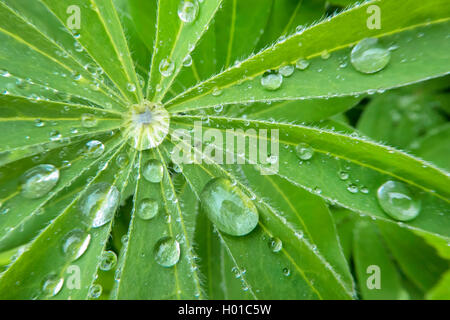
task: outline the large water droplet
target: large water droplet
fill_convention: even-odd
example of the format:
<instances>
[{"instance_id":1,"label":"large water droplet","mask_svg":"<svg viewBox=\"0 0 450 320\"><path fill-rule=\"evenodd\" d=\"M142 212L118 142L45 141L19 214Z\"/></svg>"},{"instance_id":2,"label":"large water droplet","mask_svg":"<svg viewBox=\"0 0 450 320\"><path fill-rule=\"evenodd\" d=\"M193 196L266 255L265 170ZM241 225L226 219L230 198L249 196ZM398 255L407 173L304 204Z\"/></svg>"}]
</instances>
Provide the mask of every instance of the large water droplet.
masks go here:
<instances>
[{"instance_id":1,"label":"large water droplet","mask_svg":"<svg viewBox=\"0 0 450 320\"><path fill-rule=\"evenodd\" d=\"M52 274L50 274L45 278L43 282L42 289L43 294L47 297L52 297L56 295L60 292L62 288L64 283L64 279L53 272Z\"/></svg>"},{"instance_id":2,"label":"large water droplet","mask_svg":"<svg viewBox=\"0 0 450 320\"><path fill-rule=\"evenodd\" d=\"M174 239L170 237L164 237L159 240L156 244L154 250L155 259L158 264L164 267L171 267L175 265L179 261L180 255L180 247L179 242Z\"/></svg>"},{"instance_id":3,"label":"large water droplet","mask_svg":"<svg viewBox=\"0 0 450 320\"><path fill-rule=\"evenodd\" d=\"M379 204L388 215L397 220L402 221L408 221L417 217L421 208L421 201L415 197L409 188L403 183L395 181L388 181L377 189L377 196Z\"/></svg>"},{"instance_id":4,"label":"large water droplet","mask_svg":"<svg viewBox=\"0 0 450 320\"><path fill-rule=\"evenodd\" d=\"M158 212L159 208L159 205L157 201L152 199L143 199L139 204L138 208L137 209L137 214L141 219L146 220L153 219L151 218L155 217Z\"/></svg>"},{"instance_id":5,"label":"large water droplet","mask_svg":"<svg viewBox=\"0 0 450 320\"><path fill-rule=\"evenodd\" d=\"M281 74L272 72L266 72L261 78L261 85L266 89L271 91L279 89L281 86L283 81L283 77Z\"/></svg>"},{"instance_id":6,"label":"large water droplet","mask_svg":"<svg viewBox=\"0 0 450 320\"><path fill-rule=\"evenodd\" d=\"M154 159L148 161L145 165L142 173L143 173L144 178L150 182L154 183L158 183L161 182L162 178L163 178L164 170L162 163L158 160Z\"/></svg>"},{"instance_id":7,"label":"large water droplet","mask_svg":"<svg viewBox=\"0 0 450 320\"><path fill-rule=\"evenodd\" d=\"M89 299L98 299L101 295L103 291L103 287L99 284L93 284L89 289L88 295Z\"/></svg>"},{"instance_id":8,"label":"large water droplet","mask_svg":"<svg viewBox=\"0 0 450 320\"><path fill-rule=\"evenodd\" d=\"M180 2L180 4L178 8L178 15L181 20L186 23L190 23L194 21L197 18L199 10L199 5L197 1L198 0L185 0Z\"/></svg>"},{"instance_id":9,"label":"large water droplet","mask_svg":"<svg viewBox=\"0 0 450 320\"><path fill-rule=\"evenodd\" d=\"M242 236L248 234L257 226L259 218L257 209L251 200L237 186L232 184L228 179L221 178L217 178L210 181L204 188L201 195L201 202L209 218L216 226L219 230L228 234L236 236Z\"/></svg>"},{"instance_id":10,"label":"large water droplet","mask_svg":"<svg viewBox=\"0 0 450 320\"><path fill-rule=\"evenodd\" d=\"M309 145L305 143L299 143L296 147L296 155L302 160L307 160L311 159L314 154L314 152L313 148Z\"/></svg>"},{"instance_id":11,"label":"large water droplet","mask_svg":"<svg viewBox=\"0 0 450 320\"><path fill-rule=\"evenodd\" d=\"M379 45L378 39L372 38L365 38L356 45L351 52L351 62L355 69L363 73L370 74L375 73L385 68L389 62L391 57L390 51L386 49Z\"/></svg>"},{"instance_id":12,"label":"large water droplet","mask_svg":"<svg viewBox=\"0 0 450 320\"><path fill-rule=\"evenodd\" d=\"M59 179L59 170L54 166L50 164L42 164L34 167L28 170L22 175L21 180L22 195L26 198L33 199L39 198L47 194L57 183Z\"/></svg>"},{"instance_id":13,"label":"large water droplet","mask_svg":"<svg viewBox=\"0 0 450 320\"><path fill-rule=\"evenodd\" d=\"M100 264L99 266L100 270L104 271L108 271L114 268L117 262L117 255L112 251L106 251L104 252L103 252L101 257L100 260Z\"/></svg>"},{"instance_id":14,"label":"large water droplet","mask_svg":"<svg viewBox=\"0 0 450 320\"><path fill-rule=\"evenodd\" d=\"M102 226L112 220L113 217L119 204L120 194L116 187L104 182L90 186L80 201L79 207L83 215L91 221L91 227L96 228Z\"/></svg>"},{"instance_id":15,"label":"large water droplet","mask_svg":"<svg viewBox=\"0 0 450 320\"><path fill-rule=\"evenodd\" d=\"M84 254L88 247L90 242L91 236L90 234L80 229L74 229L65 235L63 239L62 248L63 253L71 259L71 261L76 260Z\"/></svg>"}]
</instances>

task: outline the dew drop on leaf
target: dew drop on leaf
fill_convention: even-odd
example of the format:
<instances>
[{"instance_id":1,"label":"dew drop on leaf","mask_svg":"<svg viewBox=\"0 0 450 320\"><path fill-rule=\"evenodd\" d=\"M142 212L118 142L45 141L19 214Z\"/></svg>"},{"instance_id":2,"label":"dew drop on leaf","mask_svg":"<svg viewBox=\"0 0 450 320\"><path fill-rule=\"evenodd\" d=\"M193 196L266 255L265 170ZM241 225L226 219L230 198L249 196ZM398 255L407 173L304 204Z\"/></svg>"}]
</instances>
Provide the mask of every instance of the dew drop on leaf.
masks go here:
<instances>
[{"instance_id":1,"label":"dew drop on leaf","mask_svg":"<svg viewBox=\"0 0 450 320\"><path fill-rule=\"evenodd\" d=\"M81 117L81 122L83 127L87 128L91 128L97 126L98 121L97 120L94 115L90 114L83 114Z\"/></svg>"},{"instance_id":2,"label":"dew drop on leaf","mask_svg":"<svg viewBox=\"0 0 450 320\"><path fill-rule=\"evenodd\" d=\"M269 242L269 248L270 248L272 252L277 253L277 252L281 251L282 247L282 242L279 238L275 237L273 238L271 238Z\"/></svg>"},{"instance_id":3,"label":"dew drop on leaf","mask_svg":"<svg viewBox=\"0 0 450 320\"><path fill-rule=\"evenodd\" d=\"M193 61L191 55L189 54L183 59L182 64L185 67L189 67L191 66Z\"/></svg>"},{"instance_id":4,"label":"dew drop on leaf","mask_svg":"<svg viewBox=\"0 0 450 320\"><path fill-rule=\"evenodd\" d=\"M148 161L145 165L143 169L143 175L146 180L153 183L157 183L161 182L162 178L163 178L164 170L162 163L158 160L154 159Z\"/></svg>"},{"instance_id":5,"label":"dew drop on leaf","mask_svg":"<svg viewBox=\"0 0 450 320\"><path fill-rule=\"evenodd\" d=\"M287 65L280 67L278 71L283 77L288 77L292 75L293 74L295 70L294 66L290 65Z\"/></svg>"},{"instance_id":6,"label":"dew drop on leaf","mask_svg":"<svg viewBox=\"0 0 450 320\"><path fill-rule=\"evenodd\" d=\"M281 86L283 81L283 77L281 74L273 72L265 72L261 78L261 85L266 89L271 91L279 89Z\"/></svg>"},{"instance_id":7,"label":"dew drop on leaf","mask_svg":"<svg viewBox=\"0 0 450 320\"><path fill-rule=\"evenodd\" d=\"M308 60L302 59L298 59L296 62L296 68L300 70L305 70L309 67L310 63Z\"/></svg>"},{"instance_id":8,"label":"dew drop on leaf","mask_svg":"<svg viewBox=\"0 0 450 320\"><path fill-rule=\"evenodd\" d=\"M127 90L130 92L135 92L136 90L136 86L134 84L130 83L128 83L127 86Z\"/></svg>"},{"instance_id":9,"label":"dew drop on leaf","mask_svg":"<svg viewBox=\"0 0 450 320\"><path fill-rule=\"evenodd\" d=\"M183 22L187 23L191 23L197 18L199 11L199 5L197 0L184 0L182 1L181 1L177 12L179 17Z\"/></svg>"},{"instance_id":10,"label":"dew drop on leaf","mask_svg":"<svg viewBox=\"0 0 450 320\"><path fill-rule=\"evenodd\" d=\"M88 295L89 299L98 299L101 295L103 291L103 287L99 284L93 284L89 289Z\"/></svg>"},{"instance_id":11,"label":"dew drop on leaf","mask_svg":"<svg viewBox=\"0 0 450 320\"><path fill-rule=\"evenodd\" d=\"M313 148L309 145L305 143L299 143L295 148L297 157L302 160L308 160L312 158L314 154L314 152Z\"/></svg>"},{"instance_id":12,"label":"dew drop on leaf","mask_svg":"<svg viewBox=\"0 0 450 320\"><path fill-rule=\"evenodd\" d=\"M88 247L92 236L88 233L80 229L74 229L66 234L63 238L62 245L62 252L73 261L76 260L84 254Z\"/></svg>"},{"instance_id":13,"label":"dew drop on leaf","mask_svg":"<svg viewBox=\"0 0 450 320\"><path fill-rule=\"evenodd\" d=\"M210 181L204 188L201 195L201 202L209 218L219 230L230 235L239 236L247 235L258 225L259 215L257 209L249 197L242 192L237 186L232 184L230 180L222 178L217 178Z\"/></svg>"},{"instance_id":14,"label":"dew drop on leaf","mask_svg":"<svg viewBox=\"0 0 450 320\"><path fill-rule=\"evenodd\" d=\"M100 157L103 153L105 149L103 143L97 140L91 140L86 143L84 150L84 154L88 157L92 158L96 158Z\"/></svg>"},{"instance_id":15,"label":"dew drop on leaf","mask_svg":"<svg viewBox=\"0 0 450 320\"><path fill-rule=\"evenodd\" d=\"M30 199L34 199L39 198L47 194L50 190L54 188L58 181L60 176L59 171L56 167L50 164L42 164L34 167L28 170L22 175L21 179L21 183L22 195L26 198Z\"/></svg>"},{"instance_id":16,"label":"dew drop on leaf","mask_svg":"<svg viewBox=\"0 0 450 320\"><path fill-rule=\"evenodd\" d=\"M355 69L362 73L369 74L375 73L385 68L388 64L390 60L391 54L389 50L384 48L378 43L378 39L372 38L365 38L356 45L351 52L351 62Z\"/></svg>"},{"instance_id":17,"label":"dew drop on leaf","mask_svg":"<svg viewBox=\"0 0 450 320\"><path fill-rule=\"evenodd\" d=\"M180 246L179 242L174 239L170 237L162 237L156 244L154 250L154 255L156 262L160 265L164 267L171 267L175 265L179 261L180 255Z\"/></svg>"},{"instance_id":18,"label":"dew drop on leaf","mask_svg":"<svg viewBox=\"0 0 450 320\"><path fill-rule=\"evenodd\" d=\"M159 208L159 205L157 201L152 199L143 199L139 204L137 211L137 215L142 219L144 220L148 220L154 218L158 212Z\"/></svg>"},{"instance_id":19,"label":"dew drop on leaf","mask_svg":"<svg viewBox=\"0 0 450 320\"><path fill-rule=\"evenodd\" d=\"M51 273L45 278L43 282L42 289L43 294L47 297L51 297L55 296L60 292L62 288L64 283L64 278L60 277L55 273Z\"/></svg>"},{"instance_id":20,"label":"dew drop on leaf","mask_svg":"<svg viewBox=\"0 0 450 320\"><path fill-rule=\"evenodd\" d=\"M79 203L80 212L90 221L92 227L95 228L100 227L111 221L115 213L120 201L120 194L117 188L105 182L101 182L90 186L85 192Z\"/></svg>"},{"instance_id":21,"label":"dew drop on leaf","mask_svg":"<svg viewBox=\"0 0 450 320\"><path fill-rule=\"evenodd\" d=\"M164 77L168 77L172 75L174 71L175 67L174 63L169 59L164 59L160 62L159 69L159 70L162 76Z\"/></svg>"},{"instance_id":22,"label":"dew drop on leaf","mask_svg":"<svg viewBox=\"0 0 450 320\"><path fill-rule=\"evenodd\" d=\"M105 271L109 271L114 268L117 262L117 255L112 251L104 251L101 256L99 266L100 270Z\"/></svg>"},{"instance_id":23,"label":"dew drop on leaf","mask_svg":"<svg viewBox=\"0 0 450 320\"><path fill-rule=\"evenodd\" d=\"M378 201L383 210L390 216L395 219L401 221L408 221L417 217L421 208L421 201L415 197L409 188L404 183L396 181L388 181L380 186L377 192Z\"/></svg>"}]
</instances>

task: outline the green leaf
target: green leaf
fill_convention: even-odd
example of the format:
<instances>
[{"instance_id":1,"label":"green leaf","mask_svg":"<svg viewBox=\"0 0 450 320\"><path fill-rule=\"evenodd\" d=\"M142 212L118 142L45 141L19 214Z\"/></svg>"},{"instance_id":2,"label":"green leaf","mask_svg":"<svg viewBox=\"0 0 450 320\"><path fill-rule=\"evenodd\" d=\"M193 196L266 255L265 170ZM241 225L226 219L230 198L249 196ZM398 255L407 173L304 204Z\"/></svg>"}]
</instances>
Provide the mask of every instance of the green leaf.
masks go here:
<instances>
[{"instance_id":1,"label":"green leaf","mask_svg":"<svg viewBox=\"0 0 450 320\"><path fill-rule=\"evenodd\" d=\"M359 221L356 225L354 231L353 251L357 278L358 276L359 289L363 298L370 300L396 300L406 298L407 294L401 283L401 276L390 256L390 254L382 240L376 226L368 221Z\"/></svg>"},{"instance_id":2,"label":"green leaf","mask_svg":"<svg viewBox=\"0 0 450 320\"><path fill-rule=\"evenodd\" d=\"M89 189L88 187L100 182L108 184L110 189L105 194L106 196L98 201L111 201L110 196L115 197L113 189L119 187L121 192L127 183L132 166L133 160L129 166L117 174L115 169L99 170L96 175L76 197L60 211L60 215L26 248L1 277L2 285L0 292L0 298L5 299L32 298L83 299L88 298L89 289L95 280L95 276L100 260L101 254L109 235L112 220L107 221L99 228L95 227L94 220L98 218L97 213L87 216L80 212L80 200ZM89 234L91 238L88 248L76 262L64 253L65 240L69 232L79 229ZM67 280L64 287L54 290L49 294L45 290L46 283L50 276L53 279L63 279L55 282ZM74 269L78 271L80 287L74 287L75 282L71 283L70 276ZM22 273L32 269L35 271L24 279ZM123 146L116 149L115 156L121 151ZM114 155L108 162L108 164L115 159ZM99 207L100 211L107 207Z\"/></svg>"},{"instance_id":3,"label":"green leaf","mask_svg":"<svg viewBox=\"0 0 450 320\"><path fill-rule=\"evenodd\" d=\"M383 28L370 30L365 27L368 16L366 10L370 3L353 8L301 32L296 33L213 77L199 84L167 102L168 109L172 112L180 112L222 104L243 103L250 102L321 98L361 94L367 92L380 91L447 74L449 68L447 56L449 48L439 42L446 36L448 25L447 20L450 9L447 2L442 0L434 0L433 5L416 0L409 0L401 4L395 1L385 0L377 3L383 13ZM386 49L393 43L399 48L391 52L391 61L386 69L371 75L359 73L349 64L350 47L366 37L378 38ZM311 65L304 71L297 71L289 77L284 79L280 89L273 91L265 90L260 83L262 74L271 69L277 69L285 64L295 63L299 58L310 59ZM212 95L214 88L218 88L223 91L220 96ZM402 14L412 7L418 10L408 14ZM419 58L415 53L418 49L422 53ZM331 58L325 59L320 57L331 54ZM354 25L362 26L355 30ZM410 42L411 37L416 39Z\"/></svg>"},{"instance_id":4,"label":"green leaf","mask_svg":"<svg viewBox=\"0 0 450 320\"><path fill-rule=\"evenodd\" d=\"M450 127L447 123L430 131L428 135L417 141L415 143L414 153L423 158L448 171L450 171L450 164L448 160L450 155Z\"/></svg>"},{"instance_id":5,"label":"green leaf","mask_svg":"<svg viewBox=\"0 0 450 320\"><path fill-rule=\"evenodd\" d=\"M154 42L158 49L154 51L151 62L150 79L147 89L147 98L157 101L161 101L174 79L178 74L183 66L183 61L186 57L193 49L202 35L209 26L214 15L218 9L222 0L214 0L198 4L199 8L196 18L191 22L184 22L179 18L177 14L180 2L176 1L158 1L156 36ZM165 77L160 71L161 64L166 64L166 68L172 71L167 71Z\"/></svg>"},{"instance_id":6,"label":"green leaf","mask_svg":"<svg viewBox=\"0 0 450 320\"><path fill-rule=\"evenodd\" d=\"M132 217L125 247L120 260L116 286L113 292L113 298L120 299L186 299L203 298L199 271L197 266L196 258L192 242L196 203L189 200L194 199L188 188L184 186L182 194L177 194L171 177L164 159L158 152L141 153L139 159L139 176L145 175L145 167L150 159L159 159L164 165L164 177L160 183L153 183L143 178L139 179L136 185ZM155 256L156 246L163 237L169 237L179 242L181 256L175 266L165 267L157 263ZM158 206L156 217L148 219L142 219L142 203L148 199Z\"/></svg>"},{"instance_id":7,"label":"green leaf","mask_svg":"<svg viewBox=\"0 0 450 320\"><path fill-rule=\"evenodd\" d=\"M279 170L276 174L294 184L317 194L327 200L357 212L371 215L390 220L378 204L376 193L378 188L388 180L400 180L414 188L417 195L421 197L422 207L421 214L414 220L408 223L412 227L449 238L448 225L449 196L447 187L449 179L448 174L421 160L413 157L393 148L380 145L365 138L361 138L354 135L348 135L318 128L261 121L208 116L207 119L197 116L172 116L172 122L182 128L190 129L194 127L194 122L198 121L206 128L217 128L222 131L229 129L234 129L232 136L255 136L257 130L265 129L270 130L279 130ZM307 161L302 161L295 155L295 147L300 143L308 143L314 151L313 157ZM340 175L342 171L350 176L343 180ZM218 145L222 153L227 147ZM246 133L249 128L255 130Z\"/></svg>"}]
</instances>

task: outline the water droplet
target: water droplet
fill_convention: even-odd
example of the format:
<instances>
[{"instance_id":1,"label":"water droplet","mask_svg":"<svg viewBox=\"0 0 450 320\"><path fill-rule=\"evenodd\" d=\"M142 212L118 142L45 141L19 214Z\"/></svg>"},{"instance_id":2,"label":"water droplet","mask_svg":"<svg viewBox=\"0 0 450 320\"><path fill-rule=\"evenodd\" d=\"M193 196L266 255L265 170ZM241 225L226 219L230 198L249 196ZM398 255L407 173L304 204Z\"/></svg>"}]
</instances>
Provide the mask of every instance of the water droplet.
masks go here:
<instances>
[{"instance_id":1,"label":"water droplet","mask_svg":"<svg viewBox=\"0 0 450 320\"><path fill-rule=\"evenodd\" d=\"M222 90L217 87L215 87L212 92L213 97L214 96L218 96L221 95L222 91Z\"/></svg>"},{"instance_id":2,"label":"water droplet","mask_svg":"<svg viewBox=\"0 0 450 320\"><path fill-rule=\"evenodd\" d=\"M127 90L130 92L135 92L136 90L136 86L134 84L130 83L128 83L127 86Z\"/></svg>"},{"instance_id":3,"label":"water droplet","mask_svg":"<svg viewBox=\"0 0 450 320\"><path fill-rule=\"evenodd\" d=\"M248 234L257 226L259 218L257 209L251 200L237 186L232 184L230 180L222 178L217 178L210 181L204 188L201 195L201 202L209 218L219 230L228 234L236 236L242 236Z\"/></svg>"},{"instance_id":4,"label":"water droplet","mask_svg":"<svg viewBox=\"0 0 450 320\"><path fill-rule=\"evenodd\" d=\"M140 203L137 210L137 213L140 218L144 220L148 220L153 218L154 217L155 217L158 212L159 208L159 205L157 201L152 199L142 199Z\"/></svg>"},{"instance_id":5,"label":"water droplet","mask_svg":"<svg viewBox=\"0 0 450 320\"><path fill-rule=\"evenodd\" d=\"M101 256L99 268L103 271L108 271L112 270L115 266L117 262L117 255L112 251L104 251Z\"/></svg>"},{"instance_id":6,"label":"water droplet","mask_svg":"<svg viewBox=\"0 0 450 320\"><path fill-rule=\"evenodd\" d=\"M390 51L380 46L377 39L373 38L367 38L362 40L355 46L351 52L351 62L355 69L363 73L370 74L375 73L385 68L389 62L391 55Z\"/></svg>"},{"instance_id":7,"label":"water droplet","mask_svg":"<svg viewBox=\"0 0 450 320\"><path fill-rule=\"evenodd\" d=\"M62 136L62 135L59 131L55 130L52 130L50 133L50 140L53 141L57 141L61 140Z\"/></svg>"},{"instance_id":8,"label":"water droplet","mask_svg":"<svg viewBox=\"0 0 450 320\"><path fill-rule=\"evenodd\" d=\"M79 207L81 212L89 221L92 227L95 228L100 227L112 220L120 201L120 193L116 187L104 182L103 182L92 185L88 188L80 201Z\"/></svg>"},{"instance_id":9,"label":"water droplet","mask_svg":"<svg viewBox=\"0 0 450 320\"><path fill-rule=\"evenodd\" d=\"M276 253L280 251L281 251L282 247L282 242L279 238L275 237L275 238L270 239L269 243L269 247L272 251L272 252Z\"/></svg>"},{"instance_id":10,"label":"water droplet","mask_svg":"<svg viewBox=\"0 0 450 320\"><path fill-rule=\"evenodd\" d=\"M94 115L90 114L83 114L81 118L82 126L86 128L91 128L97 126L98 121L97 120Z\"/></svg>"},{"instance_id":11,"label":"water droplet","mask_svg":"<svg viewBox=\"0 0 450 320\"><path fill-rule=\"evenodd\" d=\"M347 187L347 189L349 192L354 194L358 192L359 190L357 186L353 184L349 184Z\"/></svg>"},{"instance_id":12,"label":"water droplet","mask_svg":"<svg viewBox=\"0 0 450 320\"><path fill-rule=\"evenodd\" d=\"M191 23L197 18L199 11L199 5L197 1L198 0L185 0L180 2L180 4L177 12L179 17L183 22L187 23Z\"/></svg>"},{"instance_id":13,"label":"water droplet","mask_svg":"<svg viewBox=\"0 0 450 320\"><path fill-rule=\"evenodd\" d=\"M58 276L56 273L51 273L53 274L48 275L43 282L42 289L43 294L47 297L51 297L55 296L60 292L62 288L64 283L64 279L63 278Z\"/></svg>"},{"instance_id":14,"label":"water droplet","mask_svg":"<svg viewBox=\"0 0 450 320\"><path fill-rule=\"evenodd\" d=\"M388 181L382 185L381 185L377 191L377 196L379 204L388 215L397 220L402 221L408 221L417 217L421 208L421 201L415 198L411 191L404 183L395 181Z\"/></svg>"},{"instance_id":15,"label":"water droplet","mask_svg":"<svg viewBox=\"0 0 450 320\"><path fill-rule=\"evenodd\" d=\"M37 119L34 121L34 125L37 127L41 127L45 126L45 122L41 121L43 120Z\"/></svg>"},{"instance_id":16,"label":"water droplet","mask_svg":"<svg viewBox=\"0 0 450 320\"><path fill-rule=\"evenodd\" d=\"M187 56L183 59L182 64L185 67L189 67L191 66L193 61L191 55L187 54L189 55L185 55Z\"/></svg>"},{"instance_id":17,"label":"water droplet","mask_svg":"<svg viewBox=\"0 0 450 320\"><path fill-rule=\"evenodd\" d=\"M325 60L329 59L331 55L327 50L325 50L321 52L321 58Z\"/></svg>"},{"instance_id":18,"label":"water droplet","mask_svg":"<svg viewBox=\"0 0 450 320\"><path fill-rule=\"evenodd\" d=\"M91 238L90 234L80 229L74 229L65 235L63 239L62 248L63 253L71 259L71 261L77 260L78 258L82 256L87 249L89 245Z\"/></svg>"},{"instance_id":19,"label":"water droplet","mask_svg":"<svg viewBox=\"0 0 450 320\"><path fill-rule=\"evenodd\" d=\"M283 273L285 276L289 276L291 273L290 269L289 268L285 268L283 269Z\"/></svg>"},{"instance_id":20,"label":"water droplet","mask_svg":"<svg viewBox=\"0 0 450 320\"><path fill-rule=\"evenodd\" d=\"M160 265L164 267L171 267L175 265L179 261L180 255L180 247L179 242L174 239L170 237L162 237L156 244L154 250L154 254L156 262Z\"/></svg>"},{"instance_id":21,"label":"water droplet","mask_svg":"<svg viewBox=\"0 0 450 320\"><path fill-rule=\"evenodd\" d=\"M21 180L22 195L26 198L33 199L39 198L47 194L57 183L59 179L59 170L54 166L50 164L42 164L34 167L28 170L22 175Z\"/></svg>"},{"instance_id":22,"label":"water droplet","mask_svg":"<svg viewBox=\"0 0 450 320\"><path fill-rule=\"evenodd\" d=\"M159 69L159 70L162 76L164 77L168 77L172 75L174 71L175 67L174 63L169 59L164 59L160 62Z\"/></svg>"},{"instance_id":23,"label":"water droplet","mask_svg":"<svg viewBox=\"0 0 450 320\"><path fill-rule=\"evenodd\" d=\"M302 160L308 160L312 158L314 154L314 152L313 148L309 145L305 143L299 143L295 148L297 157Z\"/></svg>"},{"instance_id":24,"label":"water droplet","mask_svg":"<svg viewBox=\"0 0 450 320\"><path fill-rule=\"evenodd\" d=\"M154 159L148 161L145 165L142 173L143 173L144 178L150 182L154 183L158 183L161 182L162 178L163 178L164 170L162 163L158 160Z\"/></svg>"},{"instance_id":25,"label":"water droplet","mask_svg":"<svg viewBox=\"0 0 450 320\"><path fill-rule=\"evenodd\" d=\"M97 140L92 140L88 142L87 142L84 149L84 154L89 157L92 158L96 158L100 157L103 153L105 149L103 143Z\"/></svg>"},{"instance_id":26,"label":"water droplet","mask_svg":"<svg viewBox=\"0 0 450 320\"><path fill-rule=\"evenodd\" d=\"M89 289L88 295L89 299L98 299L101 295L103 291L103 289L101 285L99 284L93 284Z\"/></svg>"},{"instance_id":27,"label":"water droplet","mask_svg":"<svg viewBox=\"0 0 450 320\"><path fill-rule=\"evenodd\" d=\"M293 74L295 70L294 66L290 65L286 65L279 68L278 72L284 77L288 77L292 75Z\"/></svg>"},{"instance_id":28,"label":"water droplet","mask_svg":"<svg viewBox=\"0 0 450 320\"><path fill-rule=\"evenodd\" d=\"M296 62L296 68L300 70L304 70L308 68L310 64L311 63L307 60L303 59L298 59Z\"/></svg>"},{"instance_id":29,"label":"water droplet","mask_svg":"<svg viewBox=\"0 0 450 320\"><path fill-rule=\"evenodd\" d=\"M349 177L349 173L345 171L341 171L340 173L339 171L339 176L341 180L347 180Z\"/></svg>"},{"instance_id":30,"label":"water droplet","mask_svg":"<svg viewBox=\"0 0 450 320\"><path fill-rule=\"evenodd\" d=\"M261 85L266 89L271 91L279 89L281 87L283 80L283 78L281 74L272 72L265 72L261 78Z\"/></svg>"}]
</instances>

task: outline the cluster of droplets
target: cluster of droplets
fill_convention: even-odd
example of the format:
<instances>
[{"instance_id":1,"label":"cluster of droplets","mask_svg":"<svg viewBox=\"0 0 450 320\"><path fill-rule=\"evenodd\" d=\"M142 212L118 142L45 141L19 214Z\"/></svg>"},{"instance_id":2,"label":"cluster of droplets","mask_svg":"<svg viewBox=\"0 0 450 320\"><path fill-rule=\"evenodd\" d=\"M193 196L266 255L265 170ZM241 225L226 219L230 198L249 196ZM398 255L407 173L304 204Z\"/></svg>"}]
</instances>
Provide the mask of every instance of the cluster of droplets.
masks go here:
<instances>
[{"instance_id":1,"label":"cluster of droplets","mask_svg":"<svg viewBox=\"0 0 450 320\"><path fill-rule=\"evenodd\" d=\"M350 60L354 68L358 71L365 74L373 74L382 70L388 65L391 55L391 50L385 48L379 43L378 39L372 38L367 38L360 41L352 50L350 56ZM282 85L283 79L289 77L294 73L295 69L302 71L306 70L310 65L310 61L304 58L300 58L293 64L282 65L278 70L270 70L264 73L261 78L260 83L266 90L273 91L279 89ZM331 52L325 50L320 53L320 57L324 60L328 60L331 56ZM346 66L346 62L342 62L340 66L341 68ZM320 68L318 72L323 71Z\"/></svg>"}]
</instances>

